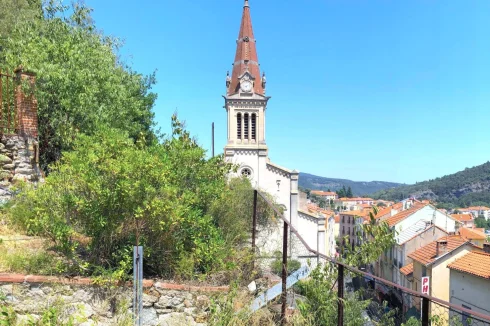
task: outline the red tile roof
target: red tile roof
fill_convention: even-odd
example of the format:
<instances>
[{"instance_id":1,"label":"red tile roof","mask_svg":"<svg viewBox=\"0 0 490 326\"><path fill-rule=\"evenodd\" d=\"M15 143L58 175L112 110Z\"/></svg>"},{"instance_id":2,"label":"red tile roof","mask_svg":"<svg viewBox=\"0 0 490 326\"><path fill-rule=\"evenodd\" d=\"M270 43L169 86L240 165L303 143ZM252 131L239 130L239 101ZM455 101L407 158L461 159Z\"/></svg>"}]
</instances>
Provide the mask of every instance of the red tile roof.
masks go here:
<instances>
[{"instance_id":1,"label":"red tile roof","mask_svg":"<svg viewBox=\"0 0 490 326\"><path fill-rule=\"evenodd\" d=\"M407 265L401 268L400 267L400 272L405 275L407 276L411 274L413 274L414 267L413 263L411 263Z\"/></svg>"},{"instance_id":2,"label":"red tile roof","mask_svg":"<svg viewBox=\"0 0 490 326\"><path fill-rule=\"evenodd\" d=\"M237 43L236 53L232 71L231 82L227 92L228 96L237 93L239 89L239 77L247 71L255 78L254 83L254 92L257 94L264 95L264 90L262 86L256 46L256 42L253 31L249 6L247 1L245 2Z\"/></svg>"},{"instance_id":3,"label":"red tile roof","mask_svg":"<svg viewBox=\"0 0 490 326\"><path fill-rule=\"evenodd\" d=\"M394 226L395 225L424 207L428 205L424 204L421 204L417 203L410 208L406 210L402 211L387 219L386 221L390 227Z\"/></svg>"},{"instance_id":4,"label":"red tile roof","mask_svg":"<svg viewBox=\"0 0 490 326\"><path fill-rule=\"evenodd\" d=\"M456 220L460 222L473 221L474 219L473 215L468 213L469 214L451 214L451 218L452 217Z\"/></svg>"},{"instance_id":5,"label":"red tile roof","mask_svg":"<svg viewBox=\"0 0 490 326\"><path fill-rule=\"evenodd\" d=\"M340 215L336 215L334 216L335 222L336 223L340 223Z\"/></svg>"},{"instance_id":6,"label":"red tile roof","mask_svg":"<svg viewBox=\"0 0 490 326\"><path fill-rule=\"evenodd\" d=\"M481 277L486 279L490 279L490 254L478 252L470 252L448 265L448 268Z\"/></svg>"},{"instance_id":7,"label":"red tile roof","mask_svg":"<svg viewBox=\"0 0 490 326\"><path fill-rule=\"evenodd\" d=\"M486 237L485 233L478 229L474 229L463 227L461 228L460 228L458 232L462 237L467 239L470 240L484 240L487 238Z\"/></svg>"},{"instance_id":8,"label":"red tile roof","mask_svg":"<svg viewBox=\"0 0 490 326\"><path fill-rule=\"evenodd\" d=\"M386 215L390 214L391 216L391 213L392 207L388 207L384 208L378 211L377 216L376 214L376 219L383 217Z\"/></svg>"},{"instance_id":9,"label":"red tile roof","mask_svg":"<svg viewBox=\"0 0 490 326\"><path fill-rule=\"evenodd\" d=\"M352 198L342 197L343 198L339 198L339 200L344 201L375 201L371 198L356 197Z\"/></svg>"},{"instance_id":10,"label":"red tile roof","mask_svg":"<svg viewBox=\"0 0 490 326\"><path fill-rule=\"evenodd\" d=\"M311 191L310 193L315 195L322 196L336 196L338 195L334 192L318 191L314 190L316 191Z\"/></svg>"},{"instance_id":11,"label":"red tile roof","mask_svg":"<svg viewBox=\"0 0 490 326\"><path fill-rule=\"evenodd\" d=\"M466 243L469 243L466 239L460 236L456 235L457 236L445 236L437 240L432 242L425 246L409 254L408 253L408 257L425 265L431 264L438 258L442 256L443 254L436 256L436 251L437 241L442 240L447 240L447 250L444 251L444 255L445 254L454 250L460 247Z\"/></svg>"},{"instance_id":12,"label":"red tile roof","mask_svg":"<svg viewBox=\"0 0 490 326\"><path fill-rule=\"evenodd\" d=\"M397 203L392 206L392 209L397 210L399 210L403 208L403 203L399 202L401 203Z\"/></svg>"}]
</instances>

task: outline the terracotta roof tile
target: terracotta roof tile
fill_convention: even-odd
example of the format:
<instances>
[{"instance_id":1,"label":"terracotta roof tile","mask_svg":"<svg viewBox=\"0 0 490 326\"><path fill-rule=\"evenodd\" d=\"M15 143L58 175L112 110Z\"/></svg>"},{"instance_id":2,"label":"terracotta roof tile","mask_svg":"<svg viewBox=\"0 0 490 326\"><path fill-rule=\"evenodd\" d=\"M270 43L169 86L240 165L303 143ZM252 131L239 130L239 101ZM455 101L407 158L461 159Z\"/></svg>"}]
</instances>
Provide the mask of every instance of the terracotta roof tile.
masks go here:
<instances>
[{"instance_id":1,"label":"terracotta roof tile","mask_svg":"<svg viewBox=\"0 0 490 326\"><path fill-rule=\"evenodd\" d=\"M474 251L467 254L448 265L448 268L481 277L486 279L490 279L490 254L478 252Z\"/></svg>"},{"instance_id":2,"label":"terracotta roof tile","mask_svg":"<svg viewBox=\"0 0 490 326\"><path fill-rule=\"evenodd\" d=\"M438 258L442 256L442 253L436 258L436 251L437 241L442 240L447 240L447 250L444 251L444 255L445 254L454 250L458 248L468 242L467 240L460 236L456 235L457 236L445 236L437 240L432 242L425 246L409 254L408 253L408 257L425 265L431 264Z\"/></svg>"},{"instance_id":3,"label":"terracotta roof tile","mask_svg":"<svg viewBox=\"0 0 490 326\"><path fill-rule=\"evenodd\" d=\"M470 240L482 240L486 239L486 237L485 233L478 229L472 229L464 227L461 227L458 232L462 237L467 239Z\"/></svg>"},{"instance_id":4,"label":"terracotta roof tile","mask_svg":"<svg viewBox=\"0 0 490 326\"><path fill-rule=\"evenodd\" d=\"M391 213L392 207L386 207L386 208L379 210L377 216L376 214L376 219L383 217L389 214L391 215Z\"/></svg>"},{"instance_id":5,"label":"terracotta roof tile","mask_svg":"<svg viewBox=\"0 0 490 326\"><path fill-rule=\"evenodd\" d=\"M402 211L387 219L386 221L390 227L394 226L395 225L424 207L428 205L424 204L417 204L419 203L412 205L414 206L406 210Z\"/></svg>"},{"instance_id":6,"label":"terracotta roof tile","mask_svg":"<svg viewBox=\"0 0 490 326\"><path fill-rule=\"evenodd\" d=\"M413 262L409 264L401 268L400 267L400 272L406 276L413 274L414 267Z\"/></svg>"},{"instance_id":7,"label":"terracotta roof tile","mask_svg":"<svg viewBox=\"0 0 490 326\"><path fill-rule=\"evenodd\" d=\"M392 206L392 209L397 210L399 210L403 208L403 203L399 202L401 203L397 203Z\"/></svg>"},{"instance_id":8,"label":"terracotta roof tile","mask_svg":"<svg viewBox=\"0 0 490 326\"><path fill-rule=\"evenodd\" d=\"M310 193L315 195L322 196L334 196L338 195L334 192L318 191L314 190L316 191L311 191Z\"/></svg>"},{"instance_id":9,"label":"terracotta roof tile","mask_svg":"<svg viewBox=\"0 0 490 326\"><path fill-rule=\"evenodd\" d=\"M239 77L247 71L255 78L254 85L254 92L257 94L264 95L264 90L262 86L256 46L256 42L253 31L249 6L246 1L243 11L239 34L238 36L236 53L232 71L231 82L227 94L229 95L237 93L239 89Z\"/></svg>"},{"instance_id":10,"label":"terracotta roof tile","mask_svg":"<svg viewBox=\"0 0 490 326\"><path fill-rule=\"evenodd\" d=\"M339 200L344 201L375 201L371 198L355 197L351 198L344 197L340 198L339 199Z\"/></svg>"},{"instance_id":11,"label":"terracotta roof tile","mask_svg":"<svg viewBox=\"0 0 490 326\"><path fill-rule=\"evenodd\" d=\"M451 218L452 217L456 220L460 222L473 221L474 219L473 215L471 214L451 214Z\"/></svg>"}]
</instances>

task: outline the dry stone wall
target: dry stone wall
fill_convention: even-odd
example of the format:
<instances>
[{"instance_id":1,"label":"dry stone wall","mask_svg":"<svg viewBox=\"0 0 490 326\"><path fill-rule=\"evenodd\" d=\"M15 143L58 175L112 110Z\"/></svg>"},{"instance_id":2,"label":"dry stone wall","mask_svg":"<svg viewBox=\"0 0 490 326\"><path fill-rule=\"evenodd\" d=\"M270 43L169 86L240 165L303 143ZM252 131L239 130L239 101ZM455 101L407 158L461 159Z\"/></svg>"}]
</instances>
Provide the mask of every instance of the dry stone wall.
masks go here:
<instances>
[{"instance_id":1,"label":"dry stone wall","mask_svg":"<svg viewBox=\"0 0 490 326\"><path fill-rule=\"evenodd\" d=\"M14 309L17 315L17 321L20 326L30 320L35 321L39 320L47 309L54 306L59 312L61 317L65 320L72 319L75 325L87 326L92 325L132 325L132 286L94 286L89 279L69 280L46 277L17 275L0 275L0 301ZM180 325L190 325L199 326L207 325L207 321L211 298L227 291L229 287L206 287L190 286L145 280L143 300L142 325L161 325L165 326Z\"/></svg>"},{"instance_id":2,"label":"dry stone wall","mask_svg":"<svg viewBox=\"0 0 490 326\"><path fill-rule=\"evenodd\" d=\"M4 203L10 199L13 195L12 190L12 186L16 181L21 180L34 183L39 181L42 177L38 164L38 143L34 138L15 135L3 135L0 139L0 204Z\"/></svg>"}]
</instances>

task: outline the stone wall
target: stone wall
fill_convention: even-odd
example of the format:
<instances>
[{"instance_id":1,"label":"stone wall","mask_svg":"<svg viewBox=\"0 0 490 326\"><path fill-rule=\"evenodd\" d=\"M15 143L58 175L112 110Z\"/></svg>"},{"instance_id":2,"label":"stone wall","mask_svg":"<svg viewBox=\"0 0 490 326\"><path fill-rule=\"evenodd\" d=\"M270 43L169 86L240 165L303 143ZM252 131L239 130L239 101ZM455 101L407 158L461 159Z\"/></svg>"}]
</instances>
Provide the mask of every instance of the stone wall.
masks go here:
<instances>
[{"instance_id":1,"label":"stone wall","mask_svg":"<svg viewBox=\"0 0 490 326\"><path fill-rule=\"evenodd\" d=\"M13 135L3 135L0 139L0 204L8 200L12 197L12 193L11 186L15 181L20 180L31 182L37 182L42 178L38 163L38 143L34 138L25 136Z\"/></svg>"},{"instance_id":2,"label":"stone wall","mask_svg":"<svg viewBox=\"0 0 490 326\"><path fill-rule=\"evenodd\" d=\"M58 307L61 317L66 320L71 317L76 325L131 325L132 297L132 286L97 286L89 279L71 279L51 277L18 275L14 274L0 274L0 306L3 298L5 304L13 308L17 314L19 325L30 319L35 320L40 319L44 312L51 307ZM211 297L215 296L228 291L228 287L189 286L185 285L145 280L144 285L142 321L142 325L162 325L166 326L177 325L206 325Z\"/></svg>"}]
</instances>

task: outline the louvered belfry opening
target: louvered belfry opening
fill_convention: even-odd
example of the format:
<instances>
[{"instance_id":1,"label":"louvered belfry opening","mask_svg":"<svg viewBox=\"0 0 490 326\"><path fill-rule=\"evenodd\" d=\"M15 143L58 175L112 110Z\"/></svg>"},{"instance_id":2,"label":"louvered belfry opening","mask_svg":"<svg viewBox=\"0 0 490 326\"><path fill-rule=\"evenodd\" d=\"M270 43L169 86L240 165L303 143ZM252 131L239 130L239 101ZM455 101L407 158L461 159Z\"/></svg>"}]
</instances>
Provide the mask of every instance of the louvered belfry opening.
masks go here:
<instances>
[{"instance_id":1,"label":"louvered belfry opening","mask_svg":"<svg viewBox=\"0 0 490 326\"><path fill-rule=\"evenodd\" d=\"M251 138L252 140L256 140L256 114L252 114L251 117Z\"/></svg>"},{"instance_id":2,"label":"louvered belfry opening","mask_svg":"<svg viewBox=\"0 0 490 326\"><path fill-rule=\"evenodd\" d=\"M242 139L242 126L241 128L242 122L242 117L241 113L238 113L237 116L237 139Z\"/></svg>"},{"instance_id":3,"label":"louvered belfry opening","mask_svg":"<svg viewBox=\"0 0 490 326\"><path fill-rule=\"evenodd\" d=\"M249 139L249 115L250 114L246 113L244 115L244 139Z\"/></svg>"}]
</instances>

